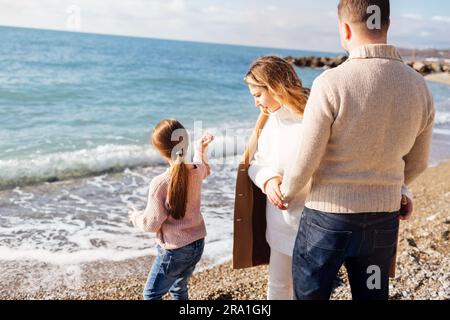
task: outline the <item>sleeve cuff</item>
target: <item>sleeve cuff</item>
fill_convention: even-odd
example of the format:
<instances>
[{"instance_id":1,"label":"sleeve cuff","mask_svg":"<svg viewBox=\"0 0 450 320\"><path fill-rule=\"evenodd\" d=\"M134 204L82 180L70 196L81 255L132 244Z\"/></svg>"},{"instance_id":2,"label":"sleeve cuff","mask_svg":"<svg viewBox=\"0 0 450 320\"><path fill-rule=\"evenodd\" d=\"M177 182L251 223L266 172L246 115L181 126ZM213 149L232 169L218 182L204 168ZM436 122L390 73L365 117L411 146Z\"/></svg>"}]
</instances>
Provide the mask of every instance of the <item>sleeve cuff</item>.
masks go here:
<instances>
[{"instance_id":1,"label":"sleeve cuff","mask_svg":"<svg viewBox=\"0 0 450 320\"><path fill-rule=\"evenodd\" d=\"M403 185L401 189L401 194L409 198L409 199L413 199L413 194L406 185Z\"/></svg>"}]
</instances>

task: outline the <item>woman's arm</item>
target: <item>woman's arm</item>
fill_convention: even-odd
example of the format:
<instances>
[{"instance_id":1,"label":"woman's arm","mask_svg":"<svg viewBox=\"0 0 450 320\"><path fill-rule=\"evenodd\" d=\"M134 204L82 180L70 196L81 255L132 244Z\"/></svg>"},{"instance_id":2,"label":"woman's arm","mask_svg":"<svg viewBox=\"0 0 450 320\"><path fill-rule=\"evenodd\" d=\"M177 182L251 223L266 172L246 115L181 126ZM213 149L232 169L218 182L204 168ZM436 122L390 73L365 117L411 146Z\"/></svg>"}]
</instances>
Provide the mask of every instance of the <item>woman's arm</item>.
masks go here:
<instances>
[{"instance_id":1,"label":"woman's arm","mask_svg":"<svg viewBox=\"0 0 450 320\"><path fill-rule=\"evenodd\" d=\"M255 154L253 159L250 164L249 171L248 169L248 174L250 178L257 187L260 188L263 193L265 193L265 188L268 181L272 179L277 177L281 179L281 175L273 169L271 168L269 158L271 155L266 152L264 152L264 148L260 148L260 145L265 142L260 140L258 143L258 149Z\"/></svg>"},{"instance_id":2,"label":"woman's arm","mask_svg":"<svg viewBox=\"0 0 450 320\"><path fill-rule=\"evenodd\" d=\"M282 178L280 174L271 168L268 164L269 163L264 161L262 153L257 151L255 155L255 159L251 163L248 173L251 180L267 195L267 199L275 206L281 210L285 210L286 208L283 203L282 198L280 187L282 182Z\"/></svg>"},{"instance_id":3,"label":"woman's arm","mask_svg":"<svg viewBox=\"0 0 450 320\"><path fill-rule=\"evenodd\" d=\"M260 188L263 193L267 192L266 191L266 186L268 182L272 179L277 178L282 178L279 174L274 171L268 166L257 164L252 163L248 171L249 176L250 178L258 188Z\"/></svg>"}]
</instances>

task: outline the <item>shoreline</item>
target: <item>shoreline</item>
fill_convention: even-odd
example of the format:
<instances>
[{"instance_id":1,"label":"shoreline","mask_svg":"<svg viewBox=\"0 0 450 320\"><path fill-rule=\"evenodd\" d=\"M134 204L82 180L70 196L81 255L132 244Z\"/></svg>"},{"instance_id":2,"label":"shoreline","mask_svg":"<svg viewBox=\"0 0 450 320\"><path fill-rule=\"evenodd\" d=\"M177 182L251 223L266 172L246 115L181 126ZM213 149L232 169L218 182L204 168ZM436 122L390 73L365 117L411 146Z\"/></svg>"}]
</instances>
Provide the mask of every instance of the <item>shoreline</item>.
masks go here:
<instances>
[{"instance_id":1,"label":"shoreline","mask_svg":"<svg viewBox=\"0 0 450 320\"><path fill-rule=\"evenodd\" d=\"M445 161L435 167L431 167L410 186L414 196L414 214L410 221L401 223L399 240L397 276L391 282L391 299L450 299L450 266L447 262L450 255L450 217L448 211L450 207L450 161ZM81 265L78 269L67 265L66 277L59 279L52 277L52 268L59 268L45 263L39 263L15 261L0 261L3 270L12 270L0 290L0 299L46 299L99 300L119 299L130 300L141 299L143 287L152 262L151 256L117 262L103 261ZM198 300L233 299L265 299L267 284L267 266L241 270L232 270L230 262L209 268L207 261L202 261L190 282L190 298ZM342 268L331 299L345 300L351 298L345 272ZM40 285L36 291L27 291L28 284L33 281L39 281ZM39 275L47 275L47 281L40 281Z\"/></svg>"},{"instance_id":2,"label":"shoreline","mask_svg":"<svg viewBox=\"0 0 450 320\"><path fill-rule=\"evenodd\" d=\"M430 81L442 84L449 85L450 87L450 73L446 73L442 72L443 73L438 73L432 74L425 76L425 79Z\"/></svg>"},{"instance_id":3,"label":"shoreline","mask_svg":"<svg viewBox=\"0 0 450 320\"><path fill-rule=\"evenodd\" d=\"M165 168L167 164L155 162L147 165L124 166L120 168L112 168L77 176L44 178L46 179L37 180L30 183L5 185L0 184L0 195L18 188L30 190L35 188L39 188L43 186L55 186L81 182L101 176L118 177L125 174L128 171L144 171L142 170ZM430 166L434 167L450 160L450 153L442 152L438 149L442 147L440 141L433 139L432 145L432 149L435 148L437 152L430 154L429 165ZM432 75L425 76L425 79L437 83L445 84L450 86L450 74L441 73ZM226 157L230 159L236 159L240 156L238 154ZM233 160L232 167L236 168L238 164L238 160ZM213 158L209 161L222 161L222 158ZM433 130L433 135L442 134Z\"/></svg>"}]
</instances>

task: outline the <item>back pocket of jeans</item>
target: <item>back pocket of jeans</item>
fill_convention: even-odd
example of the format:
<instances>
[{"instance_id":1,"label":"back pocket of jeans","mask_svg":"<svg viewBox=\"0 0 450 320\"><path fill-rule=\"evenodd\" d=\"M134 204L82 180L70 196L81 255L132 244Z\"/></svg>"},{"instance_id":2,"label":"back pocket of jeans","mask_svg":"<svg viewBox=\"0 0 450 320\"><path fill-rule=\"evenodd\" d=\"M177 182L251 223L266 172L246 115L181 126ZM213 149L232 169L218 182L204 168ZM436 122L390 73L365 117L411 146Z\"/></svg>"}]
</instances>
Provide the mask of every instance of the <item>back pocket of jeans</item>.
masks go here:
<instances>
[{"instance_id":1,"label":"back pocket of jeans","mask_svg":"<svg viewBox=\"0 0 450 320\"><path fill-rule=\"evenodd\" d=\"M313 223L309 222L307 236L307 256L310 261L320 265L331 264L335 264L337 265L342 263L345 257L345 251L349 243L352 233L351 231L336 231L323 228Z\"/></svg>"},{"instance_id":2,"label":"back pocket of jeans","mask_svg":"<svg viewBox=\"0 0 450 320\"><path fill-rule=\"evenodd\" d=\"M172 250L171 251L172 256L178 261L182 261L183 262L188 263L193 260L194 256L193 253L195 253L191 249L187 247L182 247L184 248L180 248Z\"/></svg>"},{"instance_id":3,"label":"back pocket of jeans","mask_svg":"<svg viewBox=\"0 0 450 320\"><path fill-rule=\"evenodd\" d=\"M397 229L381 230L375 230L374 233L374 248L387 248L392 247L397 244L398 229L396 228Z\"/></svg>"}]
</instances>

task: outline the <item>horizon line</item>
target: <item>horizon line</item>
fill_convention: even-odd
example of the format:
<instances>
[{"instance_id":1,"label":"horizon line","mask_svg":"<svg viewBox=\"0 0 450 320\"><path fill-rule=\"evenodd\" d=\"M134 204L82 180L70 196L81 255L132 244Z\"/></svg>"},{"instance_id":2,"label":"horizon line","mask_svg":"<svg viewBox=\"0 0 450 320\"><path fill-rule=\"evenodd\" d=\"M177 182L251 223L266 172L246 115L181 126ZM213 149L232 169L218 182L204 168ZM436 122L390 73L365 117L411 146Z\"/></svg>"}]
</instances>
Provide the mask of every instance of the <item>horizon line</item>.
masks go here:
<instances>
[{"instance_id":1,"label":"horizon line","mask_svg":"<svg viewBox=\"0 0 450 320\"><path fill-rule=\"evenodd\" d=\"M245 47L249 48L282 50L299 51L313 52L335 54L343 54L346 52L344 50L340 51L328 51L296 48L276 47L257 45L243 44L231 43L215 42L196 40L177 39L171 38L161 38L155 37L134 35L122 34L114 34L97 32L79 31L75 30L55 29L51 28L29 27L20 26L12 25L6 25L0 24L0 28L11 28L32 30L36 30L57 32L77 34L86 35L93 35L115 37L133 38L140 39L156 40L169 41L182 42L202 44L207 44L228 46Z\"/></svg>"},{"instance_id":2,"label":"horizon line","mask_svg":"<svg viewBox=\"0 0 450 320\"><path fill-rule=\"evenodd\" d=\"M161 38L157 37L123 34L119 34L96 32L83 31L60 29L46 28L11 25L6 25L0 24L0 28L11 28L31 30L35 30L56 32L86 35L90 35L112 37L117 37L141 39L152 40L169 41L190 43L199 44L205 44L229 46L243 47L247 48L264 49L284 50L295 51L300 51L321 53L338 55L336 54L347 54L343 48L341 51L328 51L309 49L301 48L275 47L260 45L242 44L236 43L216 42L197 40L191 40L171 38ZM450 51L450 47L443 48L435 47L402 47L398 46L398 49L405 50L435 50Z\"/></svg>"}]
</instances>

